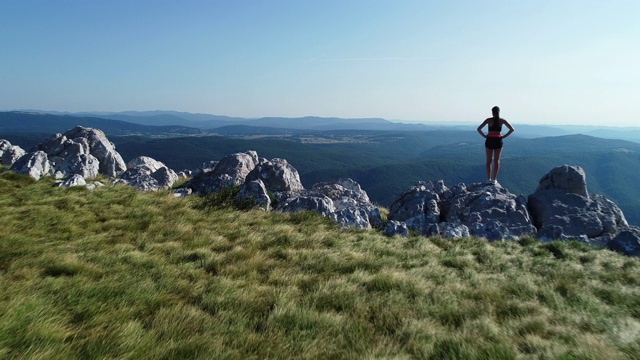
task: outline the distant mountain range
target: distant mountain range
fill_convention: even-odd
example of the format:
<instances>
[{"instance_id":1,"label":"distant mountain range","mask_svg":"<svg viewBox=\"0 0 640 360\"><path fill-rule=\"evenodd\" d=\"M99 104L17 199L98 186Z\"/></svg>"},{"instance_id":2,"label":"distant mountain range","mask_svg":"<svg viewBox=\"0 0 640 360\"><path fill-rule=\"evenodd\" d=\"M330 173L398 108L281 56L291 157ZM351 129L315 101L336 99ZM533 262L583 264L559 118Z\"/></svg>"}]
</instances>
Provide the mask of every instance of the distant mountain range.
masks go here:
<instances>
[{"instance_id":1,"label":"distant mountain range","mask_svg":"<svg viewBox=\"0 0 640 360\"><path fill-rule=\"evenodd\" d=\"M37 110L25 110L18 113L47 114L68 117L78 117L82 119L107 119L148 126L172 126L179 130L172 130L179 133L188 132L190 128L200 129L204 132L219 133L216 129L229 126L238 125L261 128L270 128L281 129L281 133L298 129L311 130L370 130L405 131L436 130L473 130L477 125L473 123L424 122L392 121L379 118L360 118L354 119L330 117L316 117L312 116L292 118L280 117L245 118L172 111L158 111L92 112L71 113L67 112L49 112ZM582 134L611 139L617 139L640 142L640 127L628 127L624 128L603 126L560 125L532 125L515 123L517 131L514 136L529 138L578 134ZM0 123L3 122L3 114L16 112L0 113Z\"/></svg>"}]
</instances>

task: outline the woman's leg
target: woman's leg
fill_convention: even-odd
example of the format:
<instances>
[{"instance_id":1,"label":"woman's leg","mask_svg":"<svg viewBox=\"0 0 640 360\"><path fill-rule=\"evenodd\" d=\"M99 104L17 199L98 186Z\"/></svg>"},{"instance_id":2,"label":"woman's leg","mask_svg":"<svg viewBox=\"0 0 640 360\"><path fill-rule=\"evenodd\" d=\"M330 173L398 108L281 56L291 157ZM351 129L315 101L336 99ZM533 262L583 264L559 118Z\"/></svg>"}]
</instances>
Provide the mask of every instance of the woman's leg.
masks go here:
<instances>
[{"instance_id":1,"label":"woman's leg","mask_svg":"<svg viewBox=\"0 0 640 360\"><path fill-rule=\"evenodd\" d=\"M486 153L486 168L487 180L491 180L491 167L492 159L493 149L492 149L485 147Z\"/></svg>"},{"instance_id":2,"label":"woman's leg","mask_svg":"<svg viewBox=\"0 0 640 360\"><path fill-rule=\"evenodd\" d=\"M502 148L498 148L493 150L493 180L497 181L497 176L500 169L500 160Z\"/></svg>"}]
</instances>

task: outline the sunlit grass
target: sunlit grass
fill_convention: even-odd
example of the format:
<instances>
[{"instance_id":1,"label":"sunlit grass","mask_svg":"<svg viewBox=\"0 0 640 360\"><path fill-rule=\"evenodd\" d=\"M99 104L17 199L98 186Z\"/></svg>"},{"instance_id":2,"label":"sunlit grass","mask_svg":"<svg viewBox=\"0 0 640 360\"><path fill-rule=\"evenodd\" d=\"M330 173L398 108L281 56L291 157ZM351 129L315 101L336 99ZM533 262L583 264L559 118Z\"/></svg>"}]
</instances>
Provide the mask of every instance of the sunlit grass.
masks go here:
<instances>
[{"instance_id":1,"label":"sunlit grass","mask_svg":"<svg viewBox=\"0 0 640 360\"><path fill-rule=\"evenodd\" d=\"M108 186L90 191L83 188L54 188L50 179L36 182L9 172L0 174L0 358L130 358L241 359L288 358L564 359L623 359L640 357L640 261L607 251L588 248L576 243L541 243L531 240L489 243L481 239L450 240L434 237L387 238L373 231L342 231L326 219L311 213L288 214L236 210L231 206L205 206L206 198L175 198L166 192L142 193L126 186Z\"/></svg>"}]
</instances>

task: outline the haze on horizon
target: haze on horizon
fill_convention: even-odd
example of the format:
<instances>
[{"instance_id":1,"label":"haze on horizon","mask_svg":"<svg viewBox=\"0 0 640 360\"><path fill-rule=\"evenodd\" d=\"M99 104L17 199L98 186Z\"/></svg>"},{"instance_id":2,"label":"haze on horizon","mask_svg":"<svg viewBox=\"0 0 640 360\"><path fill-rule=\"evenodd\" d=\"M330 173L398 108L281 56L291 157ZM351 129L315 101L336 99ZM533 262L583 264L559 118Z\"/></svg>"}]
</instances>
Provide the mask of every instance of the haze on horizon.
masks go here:
<instances>
[{"instance_id":1,"label":"haze on horizon","mask_svg":"<svg viewBox=\"0 0 640 360\"><path fill-rule=\"evenodd\" d=\"M446 1L416 0L305 0L183 1L127 0L94 1L0 0L0 84L0 110L33 109L76 112L85 111L171 110L242 117L280 116L285 117L317 116L351 118L378 117L394 120L478 122L490 115L490 107L499 105L511 123L632 126L640 124L640 24L637 20L640 4L637 0L585 1L510 0Z\"/></svg>"}]
</instances>

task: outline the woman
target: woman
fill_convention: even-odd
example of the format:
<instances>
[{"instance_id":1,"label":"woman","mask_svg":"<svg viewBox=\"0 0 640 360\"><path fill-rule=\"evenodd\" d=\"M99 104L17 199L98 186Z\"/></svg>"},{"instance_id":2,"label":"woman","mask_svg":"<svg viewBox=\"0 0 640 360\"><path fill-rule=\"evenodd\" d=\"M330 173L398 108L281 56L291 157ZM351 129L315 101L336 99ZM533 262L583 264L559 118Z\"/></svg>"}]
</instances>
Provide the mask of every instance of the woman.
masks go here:
<instances>
[{"instance_id":1,"label":"woman","mask_svg":"<svg viewBox=\"0 0 640 360\"><path fill-rule=\"evenodd\" d=\"M514 132L514 128L504 119L500 118L500 110L498 106L494 106L492 109L492 117L485 120L476 130L485 138L486 162L487 183L497 183L497 177L500 167L500 158L503 145L503 139L506 138ZM501 135L502 125L505 125L509 130L505 135ZM484 126L488 126L488 133L485 135L483 131ZM491 165L493 161L493 173L491 170Z\"/></svg>"}]
</instances>

